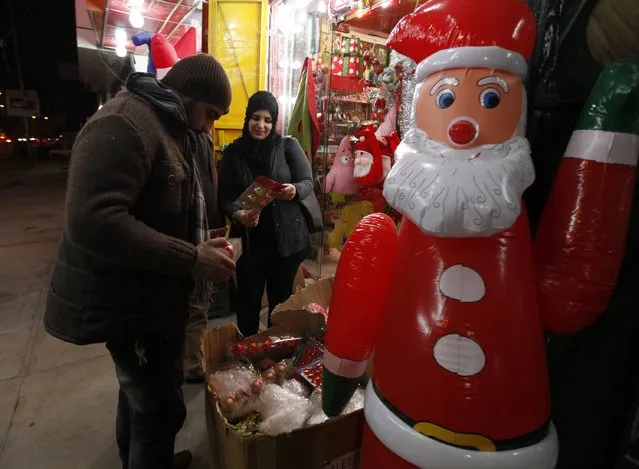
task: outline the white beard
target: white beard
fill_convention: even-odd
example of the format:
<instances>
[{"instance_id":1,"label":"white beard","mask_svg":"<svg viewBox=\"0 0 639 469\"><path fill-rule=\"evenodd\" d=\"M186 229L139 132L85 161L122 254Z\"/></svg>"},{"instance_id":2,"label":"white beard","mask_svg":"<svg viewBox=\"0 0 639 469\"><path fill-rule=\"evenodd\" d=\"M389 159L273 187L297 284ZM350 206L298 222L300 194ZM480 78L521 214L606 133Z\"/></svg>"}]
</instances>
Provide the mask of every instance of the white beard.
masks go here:
<instances>
[{"instance_id":1,"label":"white beard","mask_svg":"<svg viewBox=\"0 0 639 469\"><path fill-rule=\"evenodd\" d=\"M358 151L355 153L354 166L354 177L364 177L368 175L372 168L373 164L373 157L371 154L364 152Z\"/></svg>"},{"instance_id":2,"label":"white beard","mask_svg":"<svg viewBox=\"0 0 639 469\"><path fill-rule=\"evenodd\" d=\"M390 205L424 230L428 234L441 237L468 237L489 236L509 228L514 224L521 212L521 195L532 183L535 177L529 144L525 138L517 136L502 144L481 146L468 150L456 150L429 139L424 131L411 128L396 150L395 163L384 185L384 196Z\"/></svg>"}]
</instances>

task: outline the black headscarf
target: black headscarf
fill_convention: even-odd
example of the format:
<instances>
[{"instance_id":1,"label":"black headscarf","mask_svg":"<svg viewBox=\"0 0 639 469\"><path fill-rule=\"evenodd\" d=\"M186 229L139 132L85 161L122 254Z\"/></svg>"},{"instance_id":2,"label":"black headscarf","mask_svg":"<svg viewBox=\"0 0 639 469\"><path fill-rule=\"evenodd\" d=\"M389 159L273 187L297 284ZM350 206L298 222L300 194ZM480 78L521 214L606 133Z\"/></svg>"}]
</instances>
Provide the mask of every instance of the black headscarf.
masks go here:
<instances>
[{"instance_id":1,"label":"black headscarf","mask_svg":"<svg viewBox=\"0 0 639 469\"><path fill-rule=\"evenodd\" d=\"M265 175L269 176L270 164L273 151L276 146L280 141L281 137L275 129L279 113L279 108L277 100L270 92L264 91L258 91L250 97L246 110L242 136L233 143L234 149L236 151L249 160L249 163L255 163L261 168ZM273 128L268 136L263 140L255 140L250 134L248 128L248 124L251 117L254 113L263 110L267 110L271 116L273 124Z\"/></svg>"}]
</instances>

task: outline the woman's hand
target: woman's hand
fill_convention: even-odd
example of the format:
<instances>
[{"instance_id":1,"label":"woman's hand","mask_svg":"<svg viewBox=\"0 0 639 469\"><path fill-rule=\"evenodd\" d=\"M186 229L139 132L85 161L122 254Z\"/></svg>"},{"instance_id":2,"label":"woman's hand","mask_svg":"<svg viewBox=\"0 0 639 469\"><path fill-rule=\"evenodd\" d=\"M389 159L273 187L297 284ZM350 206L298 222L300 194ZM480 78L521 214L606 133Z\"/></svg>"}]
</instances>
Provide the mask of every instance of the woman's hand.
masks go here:
<instances>
[{"instance_id":1,"label":"woman's hand","mask_svg":"<svg viewBox=\"0 0 639 469\"><path fill-rule=\"evenodd\" d=\"M233 221L246 227L251 228L255 227L259 223L260 211L258 210L238 210L233 216Z\"/></svg>"},{"instance_id":2,"label":"woman's hand","mask_svg":"<svg viewBox=\"0 0 639 469\"><path fill-rule=\"evenodd\" d=\"M296 195L297 191L295 186L292 184L285 184L283 189L277 195L278 198L284 200L289 201L293 199Z\"/></svg>"}]
</instances>

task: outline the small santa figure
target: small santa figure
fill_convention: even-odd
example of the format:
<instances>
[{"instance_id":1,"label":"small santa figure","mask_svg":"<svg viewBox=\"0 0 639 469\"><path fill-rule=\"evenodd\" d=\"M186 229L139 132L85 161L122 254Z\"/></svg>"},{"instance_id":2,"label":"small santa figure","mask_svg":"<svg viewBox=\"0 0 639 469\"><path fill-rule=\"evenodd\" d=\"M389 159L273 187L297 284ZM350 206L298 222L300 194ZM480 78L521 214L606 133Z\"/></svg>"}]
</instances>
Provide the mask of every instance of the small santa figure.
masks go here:
<instances>
[{"instance_id":1,"label":"small santa figure","mask_svg":"<svg viewBox=\"0 0 639 469\"><path fill-rule=\"evenodd\" d=\"M366 393L361 469L553 469L558 457L558 438L550 419L550 402L543 328L555 333L573 333L586 327L604 311L618 275L632 201L639 144L639 65L624 62L603 73L563 159L542 225L535 255L522 194L534 181L534 169L525 135L526 93L522 83L535 42L535 17L523 0L430 0L400 21L390 36L388 46L416 61L416 89L413 103L414 127L407 132L395 153L395 162L384 184L384 197L403 217L399 234L389 218L378 213L365 218L353 231L341 255L335 280L327 328L323 386L323 409L329 416L338 415L357 385L374 347L373 374Z\"/></svg>"}]
</instances>

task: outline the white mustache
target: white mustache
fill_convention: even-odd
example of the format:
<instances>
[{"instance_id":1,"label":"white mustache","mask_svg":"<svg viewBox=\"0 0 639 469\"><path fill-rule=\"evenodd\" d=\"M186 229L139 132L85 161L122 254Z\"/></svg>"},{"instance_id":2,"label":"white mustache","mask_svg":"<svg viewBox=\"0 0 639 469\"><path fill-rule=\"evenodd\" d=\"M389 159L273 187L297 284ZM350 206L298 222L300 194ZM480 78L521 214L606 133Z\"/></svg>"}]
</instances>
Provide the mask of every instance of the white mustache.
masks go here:
<instances>
[{"instance_id":1,"label":"white mustache","mask_svg":"<svg viewBox=\"0 0 639 469\"><path fill-rule=\"evenodd\" d=\"M512 226L520 214L522 193L534 181L534 172L528 143L524 138L516 137L503 144L482 146L471 150L455 150L427 138L423 130L410 130L396 151L396 163L387 178L384 189L384 195L390 205L420 226L428 233L437 236L459 237L478 236L489 236Z\"/></svg>"}]
</instances>

